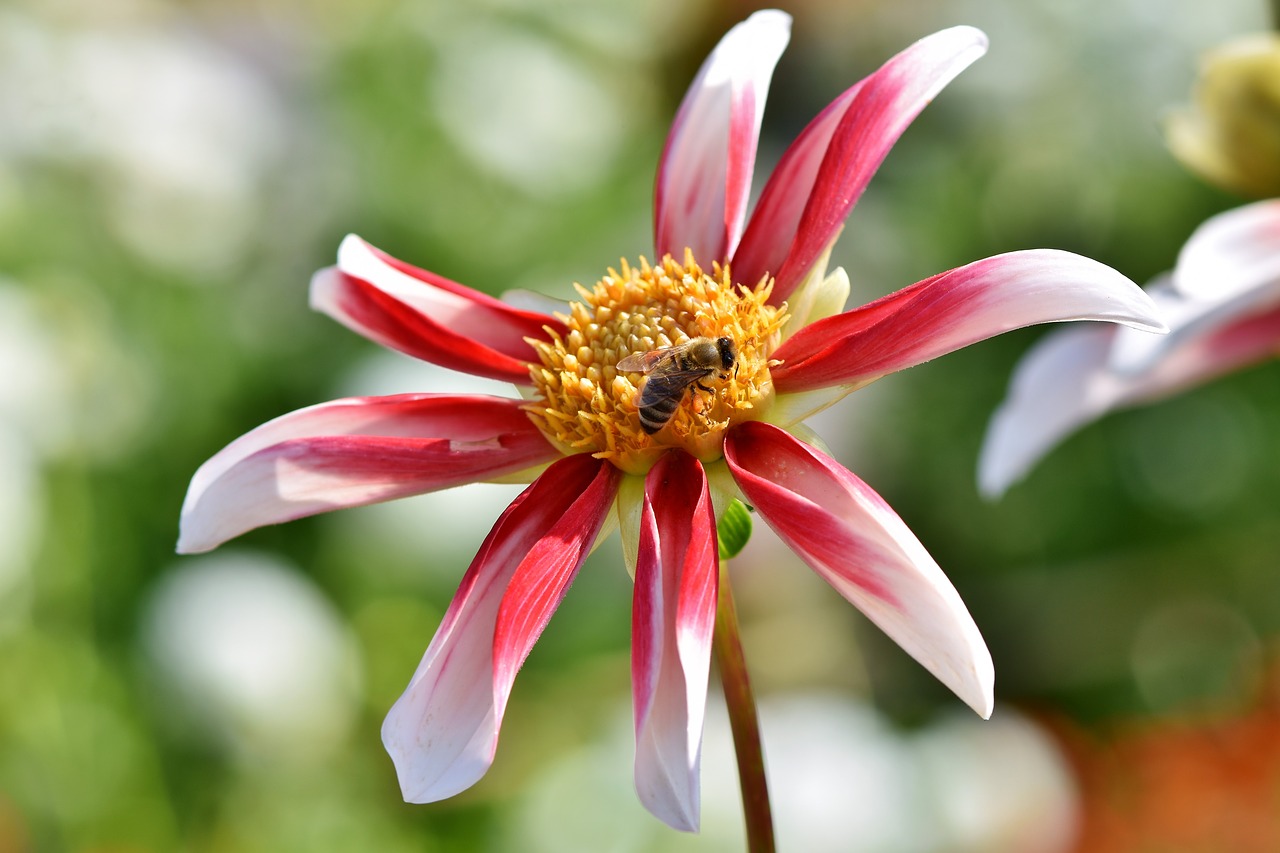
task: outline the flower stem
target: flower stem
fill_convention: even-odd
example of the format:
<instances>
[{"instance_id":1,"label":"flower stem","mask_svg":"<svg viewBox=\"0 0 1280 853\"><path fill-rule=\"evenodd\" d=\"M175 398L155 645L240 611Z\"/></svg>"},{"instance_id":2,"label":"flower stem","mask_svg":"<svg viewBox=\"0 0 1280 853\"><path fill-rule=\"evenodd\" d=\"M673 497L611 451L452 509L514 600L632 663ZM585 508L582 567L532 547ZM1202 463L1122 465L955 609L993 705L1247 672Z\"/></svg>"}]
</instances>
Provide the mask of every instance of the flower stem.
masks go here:
<instances>
[{"instance_id":1,"label":"flower stem","mask_svg":"<svg viewBox=\"0 0 1280 853\"><path fill-rule=\"evenodd\" d=\"M775 845L770 802L767 787L756 705L746 667L741 643L737 613L730 585L727 561L721 561L718 599L713 644L720 673L735 746L749 853L774 853Z\"/></svg>"}]
</instances>

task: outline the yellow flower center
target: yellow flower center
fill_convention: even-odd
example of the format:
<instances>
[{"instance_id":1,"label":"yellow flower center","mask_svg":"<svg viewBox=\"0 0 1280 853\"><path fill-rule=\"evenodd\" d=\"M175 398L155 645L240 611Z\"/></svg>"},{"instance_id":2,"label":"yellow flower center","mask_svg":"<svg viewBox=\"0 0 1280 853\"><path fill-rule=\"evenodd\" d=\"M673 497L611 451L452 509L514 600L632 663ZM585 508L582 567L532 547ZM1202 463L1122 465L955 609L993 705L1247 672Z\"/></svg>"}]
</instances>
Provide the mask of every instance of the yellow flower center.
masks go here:
<instances>
[{"instance_id":1,"label":"yellow flower center","mask_svg":"<svg viewBox=\"0 0 1280 853\"><path fill-rule=\"evenodd\" d=\"M566 453L589 452L630 473L645 473L665 450L679 446L705 462L721 458L724 433L733 423L758 417L773 396L769 357L787 318L785 307L768 305L773 280L766 278L751 288L733 283L729 268L715 263L708 275L686 249L683 265L666 255L656 267L642 258L638 269L624 261L588 290L576 285L582 301L570 302L567 334L547 342L529 339L540 359L530 369L537 397L528 407L530 417L546 436ZM648 395L642 393L646 382L655 382ZM618 363L638 354L626 366L620 371ZM644 368L630 369L640 360Z\"/></svg>"}]
</instances>

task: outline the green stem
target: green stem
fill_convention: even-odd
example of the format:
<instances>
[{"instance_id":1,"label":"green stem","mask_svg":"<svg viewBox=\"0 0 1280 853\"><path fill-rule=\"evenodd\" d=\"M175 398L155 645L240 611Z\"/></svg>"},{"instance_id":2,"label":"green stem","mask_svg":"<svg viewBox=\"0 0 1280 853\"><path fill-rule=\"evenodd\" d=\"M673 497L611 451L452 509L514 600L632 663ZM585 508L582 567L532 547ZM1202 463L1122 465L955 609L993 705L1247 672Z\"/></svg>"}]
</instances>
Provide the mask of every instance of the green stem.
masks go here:
<instances>
[{"instance_id":1,"label":"green stem","mask_svg":"<svg viewBox=\"0 0 1280 853\"><path fill-rule=\"evenodd\" d=\"M1280 30L1280 0L1269 0L1269 4L1270 8L1273 27Z\"/></svg>"},{"instance_id":2,"label":"green stem","mask_svg":"<svg viewBox=\"0 0 1280 853\"><path fill-rule=\"evenodd\" d=\"M775 844L772 819L755 701L747 671L741 643L737 613L730 585L727 561L721 561L717 610L713 644L720 674L735 746L749 853L775 853Z\"/></svg>"}]
</instances>

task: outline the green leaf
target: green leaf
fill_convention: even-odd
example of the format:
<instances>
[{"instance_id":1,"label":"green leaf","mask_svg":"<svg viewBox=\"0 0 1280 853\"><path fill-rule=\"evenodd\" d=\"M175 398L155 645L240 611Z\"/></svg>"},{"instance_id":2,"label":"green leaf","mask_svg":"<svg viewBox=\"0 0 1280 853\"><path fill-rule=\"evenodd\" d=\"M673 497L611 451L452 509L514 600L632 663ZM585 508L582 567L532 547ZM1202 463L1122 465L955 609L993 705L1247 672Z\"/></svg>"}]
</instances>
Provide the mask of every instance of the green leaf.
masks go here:
<instances>
[{"instance_id":1,"label":"green leaf","mask_svg":"<svg viewBox=\"0 0 1280 853\"><path fill-rule=\"evenodd\" d=\"M717 530L720 560L727 560L735 556L745 547L752 533L752 521L748 508L740 501L734 498L726 508L717 523Z\"/></svg>"}]
</instances>

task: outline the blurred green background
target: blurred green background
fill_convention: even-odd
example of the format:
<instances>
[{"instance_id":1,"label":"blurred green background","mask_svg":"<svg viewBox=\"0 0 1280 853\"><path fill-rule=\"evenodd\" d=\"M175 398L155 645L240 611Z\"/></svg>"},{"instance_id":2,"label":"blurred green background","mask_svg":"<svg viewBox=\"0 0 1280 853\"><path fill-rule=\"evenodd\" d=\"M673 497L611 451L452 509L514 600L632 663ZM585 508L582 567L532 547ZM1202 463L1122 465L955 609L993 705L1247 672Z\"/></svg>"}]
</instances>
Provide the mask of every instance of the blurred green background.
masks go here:
<instances>
[{"instance_id":1,"label":"blurred green background","mask_svg":"<svg viewBox=\"0 0 1280 853\"><path fill-rule=\"evenodd\" d=\"M190 474L230 439L283 412L343 395L477 388L475 382L383 351L306 308L307 281L351 231L397 256L492 293L524 287L563 297L619 260L650 252L652 176L671 114L708 49L755 5L718 0L487 0L471 3L394 0L5 0L0 18L0 851L737 850L741 845L736 780L714 684L704 760L704 833L683 837L646 815L630 790L629 581L611 544L594 555L518 679L494 770L471 792L432 806L403 805L377 727L413 671L476 547L515 489L476 487L258 530L205 557L175 557L177 516ZM765 737L782 844L791 850L1069 850L1082 793L1043 719L1104 735L1116 721L1222 720L1257 703L1280 636L1280 383L1270 363L1158 406L1113 416L1073 437L997 504L978 498L973 477L982 431L1034 329L1007 335L878 383L825 414L818 428L841 459L895 507L955 582L990 645L997 669L997 716L984 725L761 529L735 567L749 663L763 700ZM1158 119L1187 98L1197 55L1225 38L1267 26L1261 2L987 0L784 3L797 19L765 112L761 173L828 100L915 39L957 22L980 26L991 36L991 52L944 91L904 136L855 210L832 259L849 270L857 303L982 256L1022 248L1057 247L1096 257L1141 283L1171 266L1181 243L1207 216L1241 203L1185 174L1164 151Z\"/></svg>"}]
</instances>

